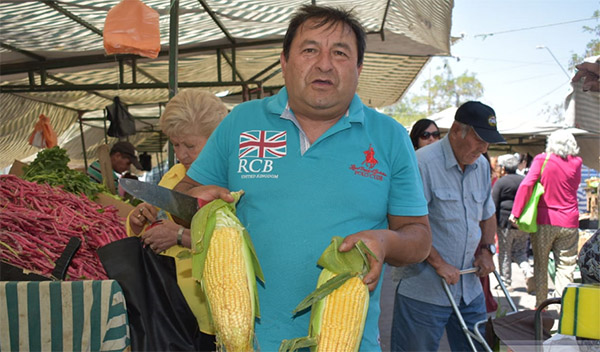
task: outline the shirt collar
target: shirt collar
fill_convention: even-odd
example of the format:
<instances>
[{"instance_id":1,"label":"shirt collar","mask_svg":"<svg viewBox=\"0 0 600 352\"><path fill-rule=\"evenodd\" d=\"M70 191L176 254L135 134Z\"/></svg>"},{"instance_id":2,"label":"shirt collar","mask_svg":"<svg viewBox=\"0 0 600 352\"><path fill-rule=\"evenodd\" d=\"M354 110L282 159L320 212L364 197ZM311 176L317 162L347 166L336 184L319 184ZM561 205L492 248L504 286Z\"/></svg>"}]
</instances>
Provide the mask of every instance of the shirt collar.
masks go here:
<instances>
[{"instance_id":1,"label":"shirt collar","mask_svg":"<svg viewBox=\"0 0 600 352\"><path fill-rule=\"evenodd\" d=\"M438 142L443 144L441 144L445 162L445 169L449 169L453 167L457 167L462 173L462 170L456 159L449 140L449 133ZM477 169L477 161L472 164L466 165L464 172L470 169Z\"/></svg>"},{"instance_id":2,"label":"shirt collar","mask_svg":"<svg viewBox=\"0 0 600 352\"><path fill-rule=\"evenodd\" d=\"M448 133L447 135L438 142L441 143L442 151L444 157L445 163L445 169L449 169L455 166L460 169L460 167L456 159L453 151L449 141L449 134Z\"/></svg>"},{"instance_id":3,"label":"shirt collar","mask_svg":"<svg viewBox=\"0 0 600 352\"><path fill-rule=\"evenodd\" d=\"M288 104L289 97L288 96L287 90L284 86L275 97L268 104L268 108L269 112L276 114L285 119L296 121L296 119ZM364 123L364 105L357 94L355 94L348 109L342 118L347 118L349 123L350 122Z\"/></svg>"}]
</instances>

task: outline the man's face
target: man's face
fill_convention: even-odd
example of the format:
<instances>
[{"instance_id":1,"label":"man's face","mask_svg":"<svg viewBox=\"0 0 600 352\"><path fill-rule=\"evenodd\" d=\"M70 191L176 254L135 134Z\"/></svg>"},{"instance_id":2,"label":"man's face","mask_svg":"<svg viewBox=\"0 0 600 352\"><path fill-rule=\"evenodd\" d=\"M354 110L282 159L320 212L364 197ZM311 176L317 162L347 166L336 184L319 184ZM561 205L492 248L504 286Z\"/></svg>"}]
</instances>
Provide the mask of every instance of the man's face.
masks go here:
<instances>
[{"instance_id":1,"label":"man's face","mask_svg":"<svg viewBox=\"0 0 600 352\"><path fill-rule=\"evenodd\" d=\"M293 112L298 116L316 120L328 120L338 118L345 113L355 93L362 66L357 65L358 60L357 45L355 34L349 27L341 24L330 25L326 24L318 28L313 28L316 20L309 20L300 26L290 46L288 60L281 54L281 60L282 70L289 97L289 104Z\"/></svg>"},{"instance_id":2,"label":"man's face","mask_svg":"<svg viewBox=\"0 0 600 352\"><path fill-rule=\"evenodd\" d=\"M114 171L120 174L130 169L131 161L126 155L119 152L115 152L111 157L111 161L112 165Z\"/></svg>"},{"instance_id":3,"label":"man's face","mask_svg":"<svg viewBox=\"0 0 600 352\"><path fill-rule=\"evenodd\" d=\"M468 132L464 138L462 136L462 129L456 122L452 127L452 134L451 145L456 159L463 170L466 165L473 164L481 155L487 151L489 144L481 139L476 133L473 128L469 127Z\"/></svg>"}]
</instances>

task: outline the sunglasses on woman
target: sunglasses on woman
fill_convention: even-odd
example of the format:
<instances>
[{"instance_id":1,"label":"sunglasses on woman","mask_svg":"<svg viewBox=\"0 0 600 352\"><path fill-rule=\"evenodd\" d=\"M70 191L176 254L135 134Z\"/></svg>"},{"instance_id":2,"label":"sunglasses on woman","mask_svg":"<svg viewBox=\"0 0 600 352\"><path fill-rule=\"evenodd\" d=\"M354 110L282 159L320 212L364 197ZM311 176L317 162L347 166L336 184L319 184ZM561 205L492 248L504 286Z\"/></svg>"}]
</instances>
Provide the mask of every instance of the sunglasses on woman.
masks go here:
<instances>
[{"instance_id":1,"label":"sunglasses on woman","mask_svg":"<svg viewBox=\"0 0 600 352\"><path fill-rule=\"evenodd\" d=\"M440 137L440 133L439 131L431 132L425 131L427 132L423 132L420 136L420 138L425 140L429 139L432 135L435 139L439 139Z\"/></svg>"}]
</instances>

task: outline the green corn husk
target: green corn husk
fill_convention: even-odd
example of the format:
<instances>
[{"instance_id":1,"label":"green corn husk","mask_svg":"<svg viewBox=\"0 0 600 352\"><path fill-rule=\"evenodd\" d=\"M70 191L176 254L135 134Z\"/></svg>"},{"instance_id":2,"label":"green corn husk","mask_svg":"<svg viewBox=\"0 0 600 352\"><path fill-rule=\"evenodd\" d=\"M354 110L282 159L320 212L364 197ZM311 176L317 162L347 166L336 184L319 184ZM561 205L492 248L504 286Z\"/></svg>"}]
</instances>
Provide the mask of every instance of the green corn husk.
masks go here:
<instances>
[{"instance_id":1,"label":"green corn husk","mask_svg":"<svg viewBox=\"0 0 600 352\"><path fill-rule=\"evenodd\" d=\"M255 250L248 232L242 225L235 214L235 205L243 194L243 190L231 193L234 198L234 203L228 203L220 199L214 200L201 207L194 216L191 223L192 263L192 275L197 281L201 283L207 254L213 232L217 226L224 226L236 228L243 233L244 247L244 255L246 262L247 274L250 285L253 299L253 308L256 318L260 318L260 312L256 278L260 279L264 284L264 275L260 266Z\"/></svg>"},{"instance_id":2,"label":"green corn husk","mask_svg":"<svg viewBox=\"0 0 600 352\"><path fill-rule=\"evenodd\" d=\"M339 252L338 249L344 239L336 235L328 246L324 251L317 263L323 269L319 277L316 290L311 293L302 301L298 305L292 313L295 315L311 307L311 315L309 327L308 336L287 340L283 340L279 348L279 352L295 351L301 348L305 348L310 347L311 351L318 351L318 338L321 328L322 318L325 307L325 300L323 299L350 279L357 276L362 279L370 270L370 265L366 253L377 259L374 253L361 241L357 242L354 248L347 252ZM363 307L365 316L368 309L368 299ZM364 327L364 319L360 329L361 337Z\"/></svg>"}]
</instances>

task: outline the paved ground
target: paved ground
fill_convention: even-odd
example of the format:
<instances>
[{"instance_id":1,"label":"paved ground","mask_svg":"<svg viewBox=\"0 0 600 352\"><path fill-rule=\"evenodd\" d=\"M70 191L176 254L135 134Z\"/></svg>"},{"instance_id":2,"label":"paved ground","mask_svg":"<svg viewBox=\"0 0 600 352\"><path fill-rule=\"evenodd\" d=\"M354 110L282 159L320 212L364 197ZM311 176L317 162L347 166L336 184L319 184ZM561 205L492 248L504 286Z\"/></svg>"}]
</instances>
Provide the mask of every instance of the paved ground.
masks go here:
<instances>
[{"instance_id":1,"label":"paved ground","mask_svg":"<svg viewBox=\"0 0 600 352\"><path fill-rule=\"evenodd\" d=\"M381 304L382 311L379 322L380 327L382 350L385 352L390 352L390 334L392 318L395 289L397 282L392 282L391 270L386 270L382 289ZM530 309L535 309L535 294L526 293L524 276L517 264L513 264L512 271L512 275L514 291L510 292L510 296L517 307L518 311ZM499 303L499 311L510 311L510 307L502 290L493 288L498 284L495 276L491 273L490 278L492 289L492 293ZM445 352L450 350L444 337L441 343L440 350ZM553 315L558 316L557 309L550 306L548 308ZM553 290L552 282L549 279L549 291ZM496 255L495 260L498 260Z\"/></svg>"}]
</instances>

